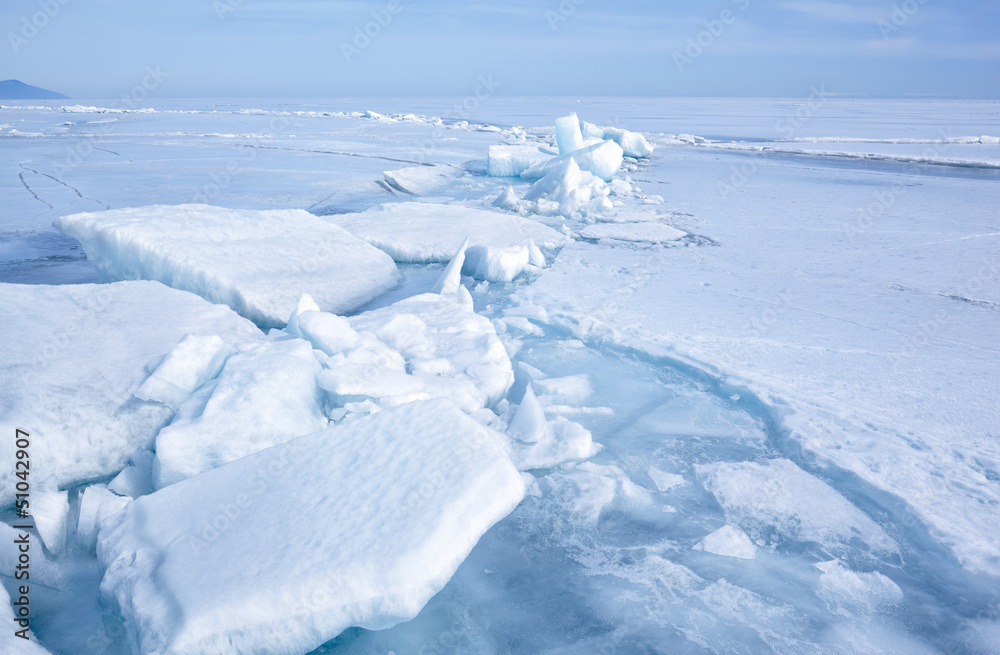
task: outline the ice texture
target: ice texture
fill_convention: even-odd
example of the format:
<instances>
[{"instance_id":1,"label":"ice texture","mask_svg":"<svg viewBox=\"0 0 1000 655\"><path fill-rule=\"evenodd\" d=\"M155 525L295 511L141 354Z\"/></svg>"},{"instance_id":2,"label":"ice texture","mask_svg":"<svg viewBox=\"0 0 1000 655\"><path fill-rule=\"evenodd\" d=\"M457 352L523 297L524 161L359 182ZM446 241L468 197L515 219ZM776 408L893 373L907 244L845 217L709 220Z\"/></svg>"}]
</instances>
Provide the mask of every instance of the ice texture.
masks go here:
<instances>
[{"instance_id":1,"label":"ice texture","mask_svg":"<svg viewBox=\"0 0 1000 655\"><path fill-rule=\"evenodd\" d=\"M581 171L575 159L570 158L555 166L551 167L546 175L534 183L524 196L523 201L530 203L535 202L534 206L528 205L525 209L530 212L539 214L554 213L569 217L579 212L585 215L612 210L612 204L608 198L609 190L603 180L588 171ZM557 208L556 212L551 212L545 203L553 203Z\"/></svg>"},{"instance_id":2,"label":"ice texture","mask_svg":"<svg viewBox=\"0 0 1000 655\"><path fill-rule=\"evenodd\" d=\"M0 328L5 336L0 347L0 430L12 436L18 427L30 433L31 476L38 481L51 476L60 487L119 473L133 454L150 447L158 430L173 417L173 409L159 403L144 402L132 396L149 376L150 367L171 351L185 335L207 336L218 335L232 343L263 337L258 329L225 306L213 305L192 294L168 288L157 282L125 282L103 285L31 286L0 284L0 306L11 309L0 316ZM14 438L0 442L0 502L11 502L14 497Z\"/></svg>"},{"instance_id":3,"label":"ice texture","mask_svg":"<svg viewBox=\"0 0 1000 655\"><path fill-rule=\"evenodd\" d=\"M499 445L499 436L464 415L444 400L412 403L282 444L181 482L133 502L107 522L99 537L98 554L105 569L102 596L120 611L133 652L204 655L245 652L295 655L311 651L352 625L378 631L413 617L446 583L485 531L520 503L525 484Z\"/></svg>"},{"instance_id":4,"label":"ice texture","mask_svg":"<svg viewBox=\"0 0 1000 655\"><path fill-rule=\"evenodd\" d=\"M218 379L205 390L204 398L197 393L180 410L176 419L159 433L156 439L156 456L153 467L154 485L160 488L290 439L318 431L326 426L327 420L321 409L320 392L315 379L320 367L308 342L301 338L257 343L230 357Z\"/></svg>"},{"instance_id":5,"label":"ice texture","mask_svg":"<svg viewBox=\"0 0 1000 655\"><path fill-rule=\"evenodd\" d=\"M7 655L51 655L49 651L40 645L31 630L18 624L16 611L19 607L27 604L30 610L30 596L25 596L23 600L16 586L13 599L7 592L4 586L0 585L0 624L4 628L0 634L0 651ZM15 631L26 630L27 639L16 636ZM12 607L12 603L18 601L20 605Z\"/></svg>"},{"instance_id":6,"label":"ice texture","mask_svg":"<svg viewBox=\"0 0 1000 655\"><path fill-rule=\"evenodd\" d=\"M624 156L635 158L645 158L652 154L654 148L649 144L644 135L640 133L612 127L605 127L601 138L615 141L623 150Z\"/></svg>"},{"instance_id":7,"label":"ice texture","mask_svg":"<svg viewBox=\"0 0 1000 655\"><path fill-rule=\"evenodd\" d=\"M394 263L380 251L342 229L301 210L249 211L192 204L172 206L155 206L77 214L58 218L54 225L82 243L90 262L106 277L113 280L155 279L174 288L191 291L214 303L225 304L262 327L283 326L303 293L310 293L324 310L342 313L355 310L398 284L399 273Z\"/></svg>"}]
</instances>

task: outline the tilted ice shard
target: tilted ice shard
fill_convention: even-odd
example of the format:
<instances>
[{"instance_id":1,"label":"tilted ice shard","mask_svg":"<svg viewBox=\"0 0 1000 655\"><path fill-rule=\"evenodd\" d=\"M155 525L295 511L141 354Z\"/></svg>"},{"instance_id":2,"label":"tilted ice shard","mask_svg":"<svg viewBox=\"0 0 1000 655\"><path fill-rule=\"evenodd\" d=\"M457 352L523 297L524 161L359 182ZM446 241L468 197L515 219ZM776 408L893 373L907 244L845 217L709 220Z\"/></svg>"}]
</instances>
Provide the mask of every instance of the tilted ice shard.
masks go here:
<instances>
[{"instance_id":1,"label":"tilted ice shard","mask_svg":"<svg viewBox=\"0 0 1000 655\"><path fill-rule=\"evenodd\" d=\"M499 444L502 438L442 400L408 404L273 447L138 499L107 521L99 536L98 554L105 568L102 596L121 613L132 651L143 654L208 655L247 652L294 655L311 651L352 625L376 631L412 618L445 585L483 534L521 501L525 484Z\"/></svg>"}]
</instances>

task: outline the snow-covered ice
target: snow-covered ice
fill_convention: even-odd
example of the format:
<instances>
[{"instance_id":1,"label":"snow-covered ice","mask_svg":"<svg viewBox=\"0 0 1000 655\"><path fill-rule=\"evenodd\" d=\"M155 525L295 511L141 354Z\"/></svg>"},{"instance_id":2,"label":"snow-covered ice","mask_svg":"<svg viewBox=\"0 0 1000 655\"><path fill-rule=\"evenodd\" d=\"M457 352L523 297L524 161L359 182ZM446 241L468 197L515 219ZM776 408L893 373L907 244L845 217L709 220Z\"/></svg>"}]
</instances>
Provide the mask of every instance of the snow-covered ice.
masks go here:
<instances>
[{"instance_id":1,"label":"snow-covered ice","mask_svg":"<svg viewBox=\"0 0 1000 655\"><path fill-rule=\"evenodd\" d=\"M99 556L107 569L101 591L123 614L129 641L137 653L207 654L240 652L307 653L352 625L378 631L413 617L443 587L486 530L516 507L524 492L524 484L500 446L499 436L474 422L444 400L409 404L271 448L136 500L110 520L100 535Z\"/></svg>"},{"instance_id":2,"label":"snow-covered ice","mask_svg":"<svg viewBox=\"0 0 1000 655\"><path fill-rule=\"evenodd\" d=\"M16 427L27 430L31 437L31 476L38 482L50 477L61 487L118 473L133 454L150 447L158 430L171 419L174 410L162 403L141 401L133 396L159 361L187 335L206 336L217 335L233 343L262 337L258 329L225 306L213 305L190 293L174 290L155 282L123 282L103 285L36 286L0 284L0 305L15 310L3 313L0 322L5 337L0 345L0 428L12 435ZM11 438L0 444L0 498L9 503L14 499L14 442Z\"/></svg>"},{"instance_id":3,"label":"snow-covered ice","mask_svg":"<svg viewBox=\"0 0 1000 655\"><path fill-rule=\"evenodd\" d=\"M306 212L293 210L240 211L202 205L156 206L71 215L56 219L56 227L81 241L91 263L110 280L152 279L178 289L190 291L216 303L226 304L245 317L264 327L283 326L302 293L310 293L324 310L343 313L357 309L396 285L400 277L393 262L378 250L341 229Z\"/></svg>"}]
</instances>

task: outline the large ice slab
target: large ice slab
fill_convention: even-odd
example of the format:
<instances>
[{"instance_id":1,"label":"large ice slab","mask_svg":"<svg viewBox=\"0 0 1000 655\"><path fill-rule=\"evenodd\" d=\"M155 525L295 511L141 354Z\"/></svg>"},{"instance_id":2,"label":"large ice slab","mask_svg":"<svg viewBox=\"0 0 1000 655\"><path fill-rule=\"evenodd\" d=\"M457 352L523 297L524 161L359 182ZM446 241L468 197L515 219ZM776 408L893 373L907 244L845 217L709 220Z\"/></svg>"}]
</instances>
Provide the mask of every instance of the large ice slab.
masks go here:
<instances>
[{"instance_id":1,"label":"large ice slab","mask_svg":"<svg viewBox=\"0 0 1000 655\"><path fill-rule=\"evenodd\" d=\"M396 285L400 275L393 262L381 252L342 229L301 210L248 211L198 205L156 206L78 214L57 218L55 226L82 243L90 261L104 275L113 280L149 279L198 294L213 302L225 304L262 327L283 326L303 293L310 293L324 310L340 313L352 312Z\"/></svg>"},{"instance_id":2,"label":"large ice slab","mask_svg":"<svg viewBox=\"0 0 1000 655\"><path fill-rule=\"evenodd\" d=\"M126 282L104 285L36 286L0 284L0 333L0 428L4 434L13 435L16 427L30 432L31 477L38 482L51 476L61 486L114 474L123 468L134 453L150 447L158 430L171 418L174 409L157 402L145 402L133 397L153 366L186 335L217 335L233 343L262 337L258 329L226 307L212 304L192 294L175 290L156 282ZM0 441L0 503L13 501L14 439Z\"/></svg>"},{"instance_id":3,"label":"large ice slab","mask_svg":"<svg viewBox=\"0 0 1000 655\"><path fill-rule=\"evenodd\" d=\"M133 652L207 655L238 652L294 655L311 651L352 625L378 631L411 618L443 587L483 534L522 500L524 484L492 433L443 400L412 403L271 448L136 500L104 524L97 549L105 571L101 593L120 610Z\"/></svg>"},{"instance_id":4,"label":"large ice slab","mask_svg":"<svg viewBox=\"0 0 1000 655\"><path fill-rule=\"evenodd\" d=\"M566 236L536 221L508 214L455 205L410 202L384 205L366 212L331 216L326 218L388 253L395 261L408 263L449 262L467 237L471 246L480 245L495 248L523 245L532 240L538 247L553 248L565 244Z\"/></svg>"}]
</instances>

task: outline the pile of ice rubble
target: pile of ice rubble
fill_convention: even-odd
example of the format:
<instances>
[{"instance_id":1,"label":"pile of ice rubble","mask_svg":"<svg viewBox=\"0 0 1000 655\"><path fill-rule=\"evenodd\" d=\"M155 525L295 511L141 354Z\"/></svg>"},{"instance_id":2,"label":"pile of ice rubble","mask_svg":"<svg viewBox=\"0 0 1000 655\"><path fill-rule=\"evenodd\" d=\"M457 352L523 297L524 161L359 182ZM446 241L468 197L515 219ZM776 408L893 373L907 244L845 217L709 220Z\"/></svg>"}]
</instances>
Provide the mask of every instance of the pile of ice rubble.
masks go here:
<instances>
[{"instance_id":1,"label":"pile of ice rubble","mask_svg":"<svg viewBox=\"0 0 1000 655\"><path fill-rule=\"evenodd\" d=\"M555 131L556 148L531 145L498 145L489 147L487 174L494 177L516 177L534 184L520 197L511 185L493 201L494 206L519 213L571 217L578 215L588 216L609 211L614 207L609 195L625 196L633 190L627 180L615 179L626 157L633 159L645 158L652 154L653 148L642 134L611 127L600 127L580 120L575 113L556 120Z\"/></svg>"},{"instance_id":2,"label":"pile of ice rubble","mask_svg":"<svg viewBox=\"0 0 1000 655\"><path fill-rule=\"evenodd\" d=\"M509 355L495 323L477 314L460 275L471 248L463 246L443 274L437 290L351 317L322 311L311 295L302 295L283 328L262 331L225 307L151 281L48 287L0 284L3 305L22 307L0 348L2 429L11 433L21 423L33 425L31 510L48 562L70 552L96 551L103 569L102 604L124 620L128 648L137 653L309 652L353 625L378 630L411 618L445 585L482 535L521 502L534 469L575 465L599 451L585 428L562 417L549 421L530 387L517 407L506 398L515 379ZM12 491L13 451L3 445L0 488Z\"/></svg>"}]
</instances>

